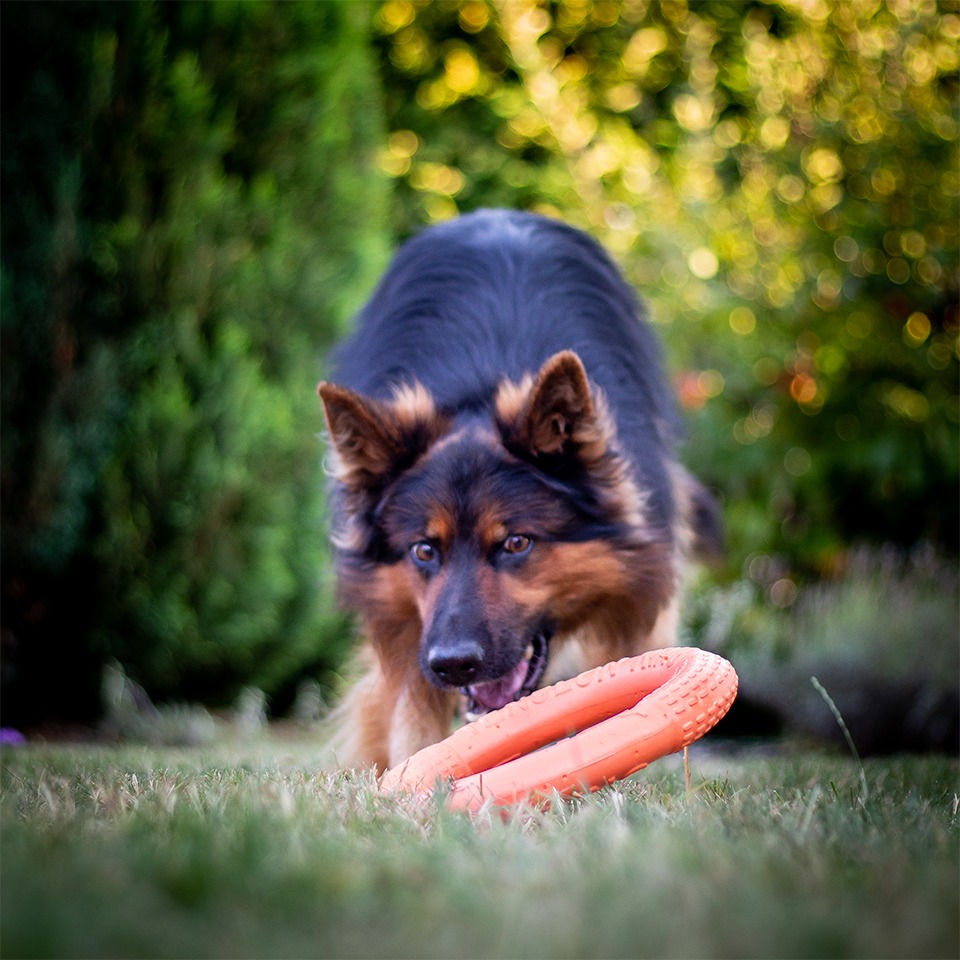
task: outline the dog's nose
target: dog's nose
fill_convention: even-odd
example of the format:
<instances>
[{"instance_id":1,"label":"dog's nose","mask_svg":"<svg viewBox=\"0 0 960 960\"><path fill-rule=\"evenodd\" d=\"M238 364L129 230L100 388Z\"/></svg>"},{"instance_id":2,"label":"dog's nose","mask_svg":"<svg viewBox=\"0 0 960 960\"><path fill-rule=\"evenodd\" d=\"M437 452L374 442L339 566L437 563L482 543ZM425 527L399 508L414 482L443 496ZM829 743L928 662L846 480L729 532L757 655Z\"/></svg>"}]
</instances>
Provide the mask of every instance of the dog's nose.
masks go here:
<instances>
[{"instance_id":1,"label":"dog's nose","mask_svg":"<svg viewBox=\"0 0 960 960\"><path fill-rule=\"evenodd\" d=\"M427 665L439 682L451 686L463 686L474 682L478 676L483 662L483 649L476 641L464 640L441 646L430 651L427 658Z\"/></svg>"}]
</instances>

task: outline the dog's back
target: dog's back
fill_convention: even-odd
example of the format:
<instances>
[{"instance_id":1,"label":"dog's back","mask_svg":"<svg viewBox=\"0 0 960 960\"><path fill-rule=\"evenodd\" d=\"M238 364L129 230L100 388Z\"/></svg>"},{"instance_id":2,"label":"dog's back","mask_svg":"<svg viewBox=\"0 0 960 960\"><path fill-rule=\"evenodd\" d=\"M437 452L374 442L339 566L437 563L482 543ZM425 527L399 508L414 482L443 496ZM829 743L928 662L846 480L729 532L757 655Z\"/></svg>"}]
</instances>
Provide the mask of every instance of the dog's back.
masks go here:
<instances>
[{"instance_id":1,"label":"dog's back","mask_svg":"<svg viewBox=\"0 0 960 960\"><path fill-rule=\"evenodd\" d=\"M334 381L369 397L387 398L395 386L417 380L432 396L439 409L452 413L490 407L499 383L536 372L547 358L563 350L576 351L592 381L603 390L616 423L620 443L650 501L651 513L671 529L675 507L667 466L678 434L678 417L664 378L659 347L634 294L604 250L586 234L545 216L486 209L429 229L404 245L359 316L356 331L335 354Z\"/></svg>"}]
</instances>

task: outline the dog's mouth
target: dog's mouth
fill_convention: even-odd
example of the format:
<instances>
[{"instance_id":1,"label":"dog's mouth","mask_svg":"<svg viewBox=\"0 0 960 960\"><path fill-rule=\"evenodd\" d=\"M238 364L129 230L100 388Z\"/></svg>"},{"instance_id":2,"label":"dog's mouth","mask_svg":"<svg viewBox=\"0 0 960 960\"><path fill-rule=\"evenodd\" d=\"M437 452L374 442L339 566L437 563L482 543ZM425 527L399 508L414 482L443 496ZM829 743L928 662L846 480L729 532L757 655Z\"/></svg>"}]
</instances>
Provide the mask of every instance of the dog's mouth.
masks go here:
<instances>
[{"instance_id":1,"label":"dog's mouth","mask_svg":"<svg viewBox=\"0 0 960 960\"><path fill-rule=\"evenodd\" d=\"M542 634L536 634L527 647L518 665L505 675L495 680L462 687L466 699L465 720L472 721L483 715L498 709L533 692L538 686L545 672L548 660L548 639Z\"/></svg>"}]
</instances>

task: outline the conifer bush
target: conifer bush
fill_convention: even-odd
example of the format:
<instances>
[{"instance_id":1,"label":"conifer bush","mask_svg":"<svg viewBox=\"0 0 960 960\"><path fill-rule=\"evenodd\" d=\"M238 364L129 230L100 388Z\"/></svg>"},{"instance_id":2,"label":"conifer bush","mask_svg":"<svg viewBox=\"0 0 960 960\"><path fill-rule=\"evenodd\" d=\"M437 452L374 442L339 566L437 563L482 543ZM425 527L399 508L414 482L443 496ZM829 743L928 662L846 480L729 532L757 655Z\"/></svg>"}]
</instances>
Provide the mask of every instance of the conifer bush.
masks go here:
<instances>
[{"instance_id":1,"label":"conifer bush","mask_svg":"<svg viewBox=\"0 0 960 960\"><path fill-rule=\"evenodd\" d=\"M5 10L3 134L3 460L4 724L97 712L100 665L113 656L154 697L229 701L245 683L260 687L279 700L304 676L335 664L343 632L325 582L322 450L315 437L322 424L314 391L325 351L384 264L384 182L371 163L379 138L378 88L367 51L369 10L360 3L26 5Z\"/></svg>"}]
</instances>

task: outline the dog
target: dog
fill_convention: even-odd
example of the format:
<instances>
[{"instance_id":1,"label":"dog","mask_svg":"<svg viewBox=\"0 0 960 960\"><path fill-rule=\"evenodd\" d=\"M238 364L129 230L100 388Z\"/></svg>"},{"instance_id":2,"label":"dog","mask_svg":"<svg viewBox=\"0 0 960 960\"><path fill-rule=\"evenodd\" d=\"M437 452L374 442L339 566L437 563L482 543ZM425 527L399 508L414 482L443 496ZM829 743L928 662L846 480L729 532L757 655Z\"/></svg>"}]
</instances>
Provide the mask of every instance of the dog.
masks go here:
<instances>
[{"instance_id":1,"label":"dog","mask_svg":"<svg viewBox=\"0 0 960 960\"><path fill-rule=\"evenodd\" d=\"M448 735L458 713L470 720L581 670L676 642L682 572L688 557L716 554L721 540L718 511L709 494L676 461L679 421L656 341L638 300L602 247L583 232L552 219L527 213L483 210L431 227L402 246L358 318L355 331L334 354L334 376L319 385L330 448L332 530L340 603L356 615L362 635L359 675L335 712L333 749L341 766L371 765L382 771Z\"/></svg>"}]
</instances>

